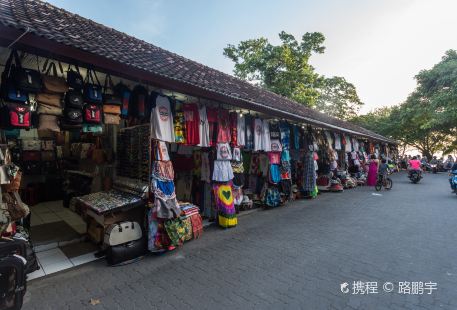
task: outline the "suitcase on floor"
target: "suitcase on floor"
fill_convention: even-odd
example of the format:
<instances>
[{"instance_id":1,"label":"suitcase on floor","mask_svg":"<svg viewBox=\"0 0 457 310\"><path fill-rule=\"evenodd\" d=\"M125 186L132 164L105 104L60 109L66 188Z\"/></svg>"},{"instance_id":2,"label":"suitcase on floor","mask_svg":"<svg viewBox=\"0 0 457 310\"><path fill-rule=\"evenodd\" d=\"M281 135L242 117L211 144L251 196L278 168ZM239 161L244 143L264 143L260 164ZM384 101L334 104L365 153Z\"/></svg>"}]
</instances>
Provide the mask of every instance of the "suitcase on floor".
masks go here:
<instances>
[{"instance_id":1,"label":"suitcase on floor","mask_svg":"<svg viewBox=\"0 0 457 310\"><path fill-rule=\"evenodd\" d=\"M0 238L0 257L4 257L16 254L21 256L25 258L26 260L25 273L28 274L34 272L40 268L32 245L29 241L24 240L15 238L10 239L8 238Z\"/></svg>"},{"instance_id":2,"label":"suitcase on floor","mask_svg":"<svg viewBox=\"0 0 457 310\"><path fill-rule=\"evenodd\" d=\"M127 243L138 240L142 238L142 229L139 223L132 221L125 221L114 224L110 225L105 231L104 238L104 243L108 246L115 246Z\"/></svg>"},{"instance_id":3,"label":"suitcase on floor","mask_svg":"<svg viewBox=\"0 0 457 310\"><path fill-rule=\"evenodd\" d=\"M25 261L23 257L17 255L0 258L0 310L17 310L21 309L23 302L23 298L26 291L26 284Z\"/></svg>"},{"instance_id":4,"label":"suitcase on floor","mask_svg":"<svg viewBox=\"0 0 457 310\"><path fill-rule=\"evenodd\" d=\"M117 265L139 257L145 254L147 247L147 243L146 238L143 238L123 244L108 247L106 251L106 258L109 265Z\"/></svg>"}]
</instances>

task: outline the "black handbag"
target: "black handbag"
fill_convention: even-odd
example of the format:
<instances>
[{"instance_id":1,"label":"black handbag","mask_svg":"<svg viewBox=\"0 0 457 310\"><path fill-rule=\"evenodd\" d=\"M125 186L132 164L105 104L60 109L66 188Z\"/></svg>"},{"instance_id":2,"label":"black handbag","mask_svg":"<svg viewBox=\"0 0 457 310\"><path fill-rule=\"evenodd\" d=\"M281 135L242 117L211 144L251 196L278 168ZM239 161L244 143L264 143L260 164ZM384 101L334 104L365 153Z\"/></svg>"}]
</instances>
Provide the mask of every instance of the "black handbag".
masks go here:
<instances>
[{"instance_id":1,"label":"black handbag","mask_svg":"<svg viewBox=\"0 0 457 310\"><path fill-rule=\"evenodd\" d=\"M80 73L79 68L76 64L75 66L75 70L71 69L71 65L70 64L67 73L67 83L69 87L75 90L82 90L84 86L84 81L82 76Z\"/></svg>"},{"instance_id":2,"label":"black handbag","mask_svg":"<svg viewBox=\"0 0 457 310\"><path fill-rule=\"evenodd\" d=\"M83 92L84 96L84 100L88 103L98 104L102 104L102 88L95 72L88 68L87 73L86 81L84 85L84 90Z\"/></svg>"},{"instance_id":3,"label":"black handbag","mask_svg":"<svg viewBox=\"0 0 457 310\"><path fill-rule=\"evenodd\" d=\"M65 108L65 110L63 112L63 122L69 125L78 125L83 123L83 113L81 109L73 108Z\"/></svg>"},{"instance_id":4,"label":"black handbag","mask_svg":"<svg viewBox=\"0 0 457 310\"><path fill-rule=\"evenodd\" d=\"M13 52L15 60L16 65L12 73L16 88L23 91L27 92L36 93L42 91L42 81L40 72L37 70L23 68L21 64L20 59L16 51ZM38 57L37 62L38 64Z\"/></svg>"},{"instance_id":5,"label":"black handbag","mask_svg":"<svg viewBox=\"0 0 457 310\"><path fill-rule=\"evenodd\" d=\"M13 60L15 59L14 54L15 51L12 51L5 65L5 69L2 73L1 78L2 83L0 87L1 95L4 100L17 102L24 103L28 102L28 93L21 90L17 88L12 74L15 70L15 64L13 64Z\"/></svg>"},{"instance_id":6,"label":"black handbag","mask_svg":"<svg viewBox=\"0 0 457 310\"><path fill-rule=\"evenodd\" d=\"M25 259L20 256L7 256L0 259L0 309L5 310L18 310L22 308L23 298L26 292L26 284Z\"/></svg>"},{"instance_id":7,"label":"black handbag","mask_svg":"<svg viewBox=\"0 0 457 310\"><path fill-rule=\"evenodd\" d=\"M103 104L106 105L116 105L120 106L122 105L122 101L120 97L115 94L114 93L114 85L112 81L111 77L108 73L105 78L104 88L103 99Z\"/></svg>"},{"instance_id":8,"label":"black handbag","mask_svg":"<svg viewBox=\"0 0 457 310\"><path fill-rule=\"evenodd\" d=\"M113 246L107 248L106 257L107 261L109 265L117 265L139 257L145 254L147 247L147 243L146 238L142 238L134 241L119 245Z\"/></svg>"},{"instance_id":9,"label":"black handbag","mask_svg":"<svg viewBox=\"0 0 457 310\"><path fill-rule=\"evenodd\" d=\"M13 238L12 239L2 238L0 240L0 256L19 255L25 258L27 262L25 268L26 275L40 269L36 256L35 252L31 243L31 242L25 240Z\"/></svg>"},{"instance_id":10,"label":"black handbag","mask_svg":"<svg viewBox=\"0 0 457 310\"><path fill-rule=\"evenodd\" d=\"M84 103L83 98L81 93L80 90L70 90L66 92L65 97L65 106L71 108L83 109Z\"/></svg>"}]
</instances>

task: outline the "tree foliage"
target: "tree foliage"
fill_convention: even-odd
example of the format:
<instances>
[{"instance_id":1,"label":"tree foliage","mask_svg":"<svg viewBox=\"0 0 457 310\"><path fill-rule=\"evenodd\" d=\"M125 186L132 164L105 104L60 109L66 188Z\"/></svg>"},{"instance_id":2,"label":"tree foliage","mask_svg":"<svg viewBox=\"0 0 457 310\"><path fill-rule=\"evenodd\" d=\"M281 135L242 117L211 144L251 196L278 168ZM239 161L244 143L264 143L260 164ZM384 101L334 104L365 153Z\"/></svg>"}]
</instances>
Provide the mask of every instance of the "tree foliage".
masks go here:
<instances>
[{"instance_id":1,"label":"tree foliage","mask_svg":"<svg viewBox=\"0 0 457 310\"><path fill-rule=\"evenodd\" d=\"M325 49L323 43L325 39L320 32L306 33L302 36L301 41L297 41L294 36L283 31L279 35L281 45L273 45L265 38L253 39L240 42L237 46L229 45L224 49L224 55L230 59L235 63L234 70L234 74L238 77L255 83L271 91L299 102L311 107L314 105L319 95L317 88L323 80L315 71L313 67L309 64L309 60L313 53L323 53Z\"/></svg>"},{"instance_id":2,"label":"tree foliage","mask_svg":"<svg viewBox=\"0 0 457 310\"><path fill-rule=\"evenodd\" d=\"M335 77L323 79L322 85L319 90L320 95L317 100L316 109L331 116L341 119L346 120L356 117L363 104L358 95L355 86L347 81L342 77Z\"/></svg>"}]
</instances>

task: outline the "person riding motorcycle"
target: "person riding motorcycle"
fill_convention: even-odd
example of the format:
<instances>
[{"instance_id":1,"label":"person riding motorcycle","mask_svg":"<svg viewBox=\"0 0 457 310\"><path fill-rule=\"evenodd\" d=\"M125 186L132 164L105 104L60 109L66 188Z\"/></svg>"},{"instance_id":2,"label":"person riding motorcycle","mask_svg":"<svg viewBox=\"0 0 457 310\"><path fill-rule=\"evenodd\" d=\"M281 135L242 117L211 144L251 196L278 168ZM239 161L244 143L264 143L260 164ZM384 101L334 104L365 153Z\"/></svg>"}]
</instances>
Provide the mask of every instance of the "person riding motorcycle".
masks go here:
<instances>
[{"instance_id":1,"label":"person riding motorcycle","mask_svg":"<svg viewBox=\"0 0 457 310\"><path fill-rule=\"evenodd\" d=\"M449 177L450 175L449 181L451 186L452 192L455 192L457 189L454 182L454 185L453 182L453 175L456 174L457 174L457 162L454 162L449 172Z\"/></svg>"},{"instance_id":2,"label":"person riding motorcycle","mask_svg":"<svg viewBox=\"0 0 457 310\"><path fill-rule=\"evenodd\" d=\"M417 171L421 177L422 172L421 165L421 161L417 159L417 156L414 156L410 161L409 159L408 166L408 171L409 177L413 171Z\"/></svg>"},{"instance_id":3,"label":"person riding motorcycle","mask_svg":"<svg viewBox=\"0 0 457 310\"><path fill-rule=\"evenodd\" d=\"M448 157L444 164L444 168L447 170L451 170L452 166L453 168L454 162L454 158L450 155L448 155Z\"/></svg>"}]
</instances>

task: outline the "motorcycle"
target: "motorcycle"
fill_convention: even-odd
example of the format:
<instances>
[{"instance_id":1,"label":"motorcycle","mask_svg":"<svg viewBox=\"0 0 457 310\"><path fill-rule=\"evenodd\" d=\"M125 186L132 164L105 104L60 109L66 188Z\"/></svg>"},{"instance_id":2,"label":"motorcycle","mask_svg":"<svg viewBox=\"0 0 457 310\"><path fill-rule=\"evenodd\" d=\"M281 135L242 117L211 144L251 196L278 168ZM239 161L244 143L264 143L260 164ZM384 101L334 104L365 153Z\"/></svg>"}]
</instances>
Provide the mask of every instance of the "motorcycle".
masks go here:
<instances>
[{"instance_id":1,"label":"motorcycle","mask_svg":"<svg viewBox=\"0 0 457 310\"><path fill-rule=\"evenodd\" d=\"M450 176L451 176L449 180L451 187L452 191L457 194L457 170L453 170L452 172L451 170Z\"/></svg>"},{"instance_id":2,"label":"motorcycle","mask_svg":"<svg viewBox=\"0 0 457 310\"><path fill-rule=\"evenodd\" d=\"M436 164L430 164L430 167L433 174L436 174L438 171L438 165Z\"/></svg>"},{"instance_id":3,"label":"motorcycle","mask_svg":"<svg viewBox=\"0 0 457 310\"><path fill-rule=\"evenodd\" d=\"M410 172L408 176L411 181L415 184L419 182L420 181L422 177L420 171L414 170L410 171Z\"/></svg>"}]
</instances>

